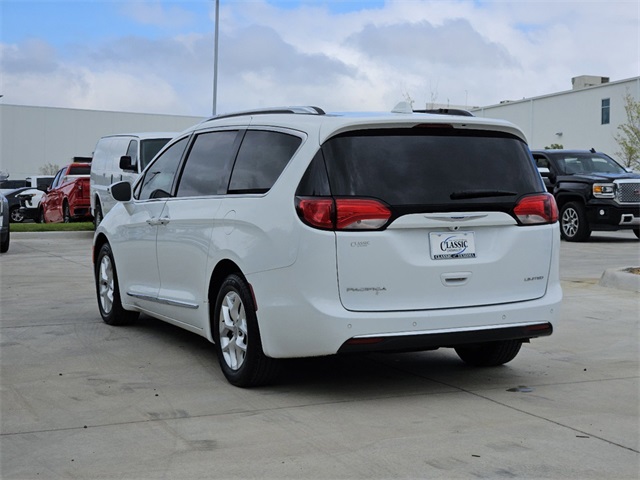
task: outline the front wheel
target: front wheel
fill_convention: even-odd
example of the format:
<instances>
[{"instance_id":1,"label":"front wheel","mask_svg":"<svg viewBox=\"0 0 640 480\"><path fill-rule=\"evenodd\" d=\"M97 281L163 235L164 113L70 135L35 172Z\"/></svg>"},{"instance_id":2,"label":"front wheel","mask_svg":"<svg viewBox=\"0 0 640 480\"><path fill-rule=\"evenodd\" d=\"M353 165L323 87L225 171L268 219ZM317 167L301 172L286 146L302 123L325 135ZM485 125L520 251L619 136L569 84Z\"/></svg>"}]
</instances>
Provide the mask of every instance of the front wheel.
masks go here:
<instances>
[{"instance_id":1,"label":"front wheel","mask_svg":"<svg viewBox=\"0 0 640 480\"><path fill-rule=\"evenodd\" d=\"M263 351L257 321L257 317L252 295L249 287L240 275L232 274L225 279L218 293L213 313L213 334L216 351L223 374L231 384L240 387L251 387L270 383L276 376L279 362L266 356Z\"/></svg>"},{"instance_id":2,"label":"front wheel","mask_svg":"<svg viewBox=\"0 0 640 480\"><path fill-rule=\"evenodd\" d=\"M455 348L456 352L463 361L469 365L483 367L502 365L509 362L515 358L519 352L522 344L522 340L507 340L505 341L490 342L482 344L459 347Z\"/></svg>"},{"instance_id":3,"label":"front wheel","mask_svg":"<svg viewBox=\"0 0 640 480\"><path fill-rule=\"evenodd\" d=\"M71 216L70 211L69 204L65 201L63 205L63 223L70 223L71 221Z\"/></svg>"},{"instance_id":4,"label":"front wheel","mask_svg":"<svg viewBox=\"0 0 640 480\"><path fill-rule=\"evenodd\" d=\"M639 240L640 238L640 229L634 229L633 231L635 235Z\"/></svg>"},{"instance_id":5,"label":"front wheel","mask_svg":"<svg viewBox=\"0 0 640 480\"><path fill-rule=\"evenodd\" d=\"M578 242L587 240L591 233L586 216L586 212L584 207L581 203L575 202L569 202L561 208L560 215L561 236L564 240Z\"/></svg>"},{"instance_id":6,"label":"front wheel","mask_svg":"<svg viewBox=\"0 0 640 480\"><path fill-rule=\"evenodd\" d=\"M109 244L105 242L100 249L95 266L95 276L97 297L100 313L103 320L107 324L116 326L129 324L139 316L139 312L127 311L122 306L116 268L112 252Z\"/></svg>"},{"instance_id":7,"label":"front wheel","mask_svg":"<svg viewBox=\"0 0 640 480\"><path fill-rule=\"evenodd\" d=\"M24 221L24 214L20 211L19 207L14 207L10 212L10 218L11 222L18 223L20 223Z\"/></svg>"},{"instance_id":8,"label":"front wheel","mask_svg":"<svg viewBox=\"0 0 640 480\"><path fill-rule=\"evenodd\" d=\"M38 219L37 223L42 223L42 224L46 223L46 221L43 208L40 208L38 211Z\"/></svg>"}]
</instances>

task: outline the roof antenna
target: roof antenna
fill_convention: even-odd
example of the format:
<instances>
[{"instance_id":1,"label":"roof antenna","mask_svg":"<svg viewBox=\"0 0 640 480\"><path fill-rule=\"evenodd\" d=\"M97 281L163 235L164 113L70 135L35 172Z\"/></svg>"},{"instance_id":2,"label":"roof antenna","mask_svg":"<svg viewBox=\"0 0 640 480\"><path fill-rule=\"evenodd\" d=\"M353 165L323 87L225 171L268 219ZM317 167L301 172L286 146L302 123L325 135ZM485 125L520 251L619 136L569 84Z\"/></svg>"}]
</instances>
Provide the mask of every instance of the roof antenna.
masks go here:
<instances>
[{"instance_id":1,"label":"roof antenna","mask_svg":"<svg viewBox=\"0 0 640 480\"><path fill-rule=\"evenodd\" d=\"M593 146L590 150L591 153L596 153L595 147L594 149Z\"/></svg>"},{"instance_id":2,"label":"roof antenna","mask_svg":"<svg viewBox=\"0 0 640 480\"><path fill-rule=\"evenodd\" d=\"M410 103L405 101L401 101L393 108L391 112L394 113L413 113L413 111L412 107Z\"/></svg>"}]
</instances>

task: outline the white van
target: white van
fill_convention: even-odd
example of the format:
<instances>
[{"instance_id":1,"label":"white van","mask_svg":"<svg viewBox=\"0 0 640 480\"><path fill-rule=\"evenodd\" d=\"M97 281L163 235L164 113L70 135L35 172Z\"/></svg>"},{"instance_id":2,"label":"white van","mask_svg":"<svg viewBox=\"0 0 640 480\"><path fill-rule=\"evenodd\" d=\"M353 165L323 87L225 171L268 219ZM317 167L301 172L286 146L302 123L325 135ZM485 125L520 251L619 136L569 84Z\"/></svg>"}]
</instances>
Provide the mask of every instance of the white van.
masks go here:
<instances>
[{"instance_id":1,"label":"white van","mask_svg":"<svg viewBox=\"0 0 640 480\"><path fill-rule=\"evenodd\" d=\"M107 188L113 183L125 180L131 183L135 181L140 173L165 144L177 134L173 132L148 132L146 133L118 134L102 137L98 142L94 151L91 166L90 188L91 198L91 210L96 226L100 223L103 217L116 203Z\"/></svg>"}]
</instances>

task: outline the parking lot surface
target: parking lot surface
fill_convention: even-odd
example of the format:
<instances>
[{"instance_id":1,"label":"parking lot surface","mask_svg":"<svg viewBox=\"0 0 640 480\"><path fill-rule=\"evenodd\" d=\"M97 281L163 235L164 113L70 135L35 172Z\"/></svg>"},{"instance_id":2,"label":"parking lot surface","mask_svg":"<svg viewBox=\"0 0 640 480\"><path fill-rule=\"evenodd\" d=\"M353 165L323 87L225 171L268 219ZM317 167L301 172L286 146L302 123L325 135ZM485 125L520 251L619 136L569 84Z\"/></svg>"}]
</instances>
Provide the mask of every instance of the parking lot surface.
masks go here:
<instances>
[{"instance_id":1,"label":"parking lot surface","mask_svg":"<svg viewBox=\"0 0 640 480\"><path fill-rule=\"evenodd\" d=\"M267 478L352 479L412 478L635 479L640 475L639 321L640 293L603 287L597 282L605 269L640 265L640 244L631 233L594 234L590 242L581 244L562 243L561 272L565 297L560 323L552 336L527 343L514 361L502 367L479 369L468 367L451 351L289 360L282 378L274 386L245 390L228 385L221 372L212 346L203 338L145 316L130 327L110 327L101 321L96 304L91 261L91 232L81 233L12 234L10 251L0 257L0 478L5 479L133 479Z\"/></svg>"}]
</instances>

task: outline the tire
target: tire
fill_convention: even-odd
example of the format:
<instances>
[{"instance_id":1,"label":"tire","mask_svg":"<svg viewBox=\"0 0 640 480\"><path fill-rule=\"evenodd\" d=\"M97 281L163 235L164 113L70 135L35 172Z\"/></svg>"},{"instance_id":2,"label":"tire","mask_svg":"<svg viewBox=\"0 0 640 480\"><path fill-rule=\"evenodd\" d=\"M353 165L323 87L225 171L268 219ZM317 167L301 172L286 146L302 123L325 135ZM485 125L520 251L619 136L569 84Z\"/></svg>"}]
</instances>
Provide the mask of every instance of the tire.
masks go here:
<instances>
[{"instance_id":1,"label":"tire","mask_svg":"<svg viewBox=\"0 0 640 480\"><path fill-rule=\"evenodd\" d=\"M243 278L236 274L231 274L225 279L218 293L213 312L213 334L216 351L222 371L229 383L238 387L251 387L268 384L274 380L279 368L279 362L266 356L263 352L254 303L250 289Z\"/></svg>"},{"instance_id":2,"label":"tire","mask_svg":"<svg viewBox=\"0 0 640 480\"><path fill-rule=\"evenodd\" d=\"M41 207L38 211L38 219L37 223L41 223L43 224L47 223L46 220L44 213L44 209L42 208Z\"/></svg>"},{"instance_id":3,"label":"tire","mask_svg":"<svg viewBox=\"0 0 640 480\"><path fill-rule=\"evenodd\" d=\"M103 218L102 211L100 203L96 200L96 205L94 217L94 228L97 228L101 222Z\"/></svg>"},{"instance_id":4,"label":"tire","mask_svg":"<svg viewBox=\"0 0 640 480\"><path fill-rule=\"evenodd\" d=\"M70 209L68 203L65 201L63 204L63 223L71 223L71 218Z\"/></svg>"},{"instance_id":5,"label":"tire","mask_svg":"<svg viewBox=\"0 0 640 480\"><path fill-rule=\"evenodd\" d=\"M0 244L0 253L5 253L8 251L10 244L10 231L8 231L6 236Z\"/></svg>"},{"instance_id":6,"label":"tire","mask_svg":"<svg viewBox=\"0 0 640 480\"><path fill-rule=\"evenodd\" d=\"M19 207L15 206L17 207L12 208L10 212L10 221L14 223L19 223L23 222L25 218L23 213L20 212Z\"/></svg>"},{"instance_id":7,"label":"tire","mask_svg":"<svg viewBox=\"0 0 640 480\"><path fill-rule=\"evenodd\" d=\"M560 215L560 219L561 235L564 240L578 242L585 241L590 237L591 233L588 223L584 206L577 202L568 202L561 208Z\"/></svg>"},{"instance_id":8,"label":"tire","mask_svg":"<svg viewBox=\"0 0 640 480\"><path fill-rule=\"evenodd\" d=\"M105 323L115 326L126 325L136 320L139 315L139 312L129 311L125 310L122 306L119 289L116 267L112 251L109 244L105 242L100 249L95 266L95 272L96 290L99 309L102 318Z\"/></svg>"},{"instance_id":9,"label":"tire","mask_svg":"<svg viewBox=\"0 0 640 480\"><path fill-rule=\"evenodd\" d=\"M469 365L481 367L498 366L509 362L515 358L519 352L522 344L522 340L505 340L507 341L490 342L482 344L455 348L456 352L463 361Z\"/></svg>"},{"instance_id":10,"label":"tire","mask_svg":"<svg viewBox=\"0 0 640 480\"><path fill-rule=\"evenodd\" d=\"M640 238L640 229L634 229L633 231L635 235L639 240Z\"/></svg>"}]
</instances>

